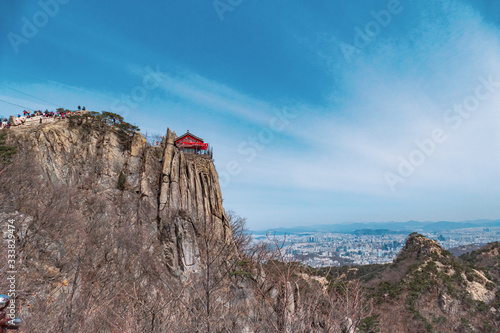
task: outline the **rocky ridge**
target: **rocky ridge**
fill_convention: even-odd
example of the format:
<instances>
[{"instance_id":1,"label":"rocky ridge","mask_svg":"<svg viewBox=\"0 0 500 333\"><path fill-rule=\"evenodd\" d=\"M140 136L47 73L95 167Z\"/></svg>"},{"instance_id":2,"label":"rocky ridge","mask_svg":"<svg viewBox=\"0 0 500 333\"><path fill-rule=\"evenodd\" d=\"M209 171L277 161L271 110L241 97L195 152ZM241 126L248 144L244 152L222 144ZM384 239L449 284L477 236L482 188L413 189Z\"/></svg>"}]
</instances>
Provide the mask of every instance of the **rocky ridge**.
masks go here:
<instances>
[{"instance_id":1,"label":"rocky ridge","mask_svg":"<svg viewBox=\"0 0 500 333\"><path fill-rule=\"evenodd\" d=\"M485 270L477 266L472 262L467 263L455 257L435 241L417 233L411 233L407 239L405 245L392 264L360 266L348 271L341 269L347 279L361 279L367 287L373 290L372 294L375 304L374 310L380 323L380 329L384 332L481 332L495 332L500 322L499 307L500 294L497 280Z\"/></svg>"}]
</instances>

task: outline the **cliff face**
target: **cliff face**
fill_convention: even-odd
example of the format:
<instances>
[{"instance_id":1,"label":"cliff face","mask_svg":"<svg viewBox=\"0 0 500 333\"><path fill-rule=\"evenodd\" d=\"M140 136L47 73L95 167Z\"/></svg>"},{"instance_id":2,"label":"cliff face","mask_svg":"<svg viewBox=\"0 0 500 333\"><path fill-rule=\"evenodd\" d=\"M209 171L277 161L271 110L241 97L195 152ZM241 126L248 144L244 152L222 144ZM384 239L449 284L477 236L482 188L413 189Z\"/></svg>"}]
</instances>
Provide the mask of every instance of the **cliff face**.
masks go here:
<instances>
[{"instance_id":1,"label":"cliff face","mask_svg":"<svg viewBox=\"0 0 500 333\"><path fill-rule=\"evenodd\" d=\"M45 332L48 328L62 332L102 331L111 332L178 332L211 331L210 325L247 325L238 315L227 316L231 306L247 311L246 299L254 293L241 276L232 275L239 256L233 237L229 219L223 207L217 172L210 156L185 154L173 145L177 134L168 130L159 146L150 146L141 134L123 135L117 127L87 120L83 122L58 121L48 124L11 128L8 133L8 144L18 148L14 163L2 171L0 179L0 221L11 221L15 227L18 303L18 315L26 320L25 330L31 332ZM0 271L7 271L7 245L0 248ZM238 294L238 302L225 297L229 292ZM8 281L1 279L0 290L8 290ZM0 244L6 244L7 239L5 234Z\"/></svg>"},{"instance_id":2,"label":"cliff face","mask_svg":"<svg viewBox=\"0 0 500 333\"><path fill-rule=\"evenodd\" d=\"M175 135L168 130L164 146L163 160L157 210L160 233L160 241L164 244L165 254L171 268L175 270L196 269L199 256L199 250L195 235L200 233L201 229L208 225L211 233L218 235L226 242L231 242L232 238L229 225L227 224L224 209L222 205L222 198L216 170L211 160L205 155L193 155L185 154L177 149L174 145Z\"/></svg>"},{"instance_id":3,"label":"cliff face","mask_svg":"<svg viewBox=\"0 0 500 333\"><path fill-rule=\"evenodd\" d=\"M196 271L200 260L200 250L198 244L198 237L205 229L210 228L211 232L227 242L232 242L231 232L222 203L222 198L217 172L211 159L204 155L186 155L174 146L175 133L168 130L160 146L153 147L146 144L146 139L140 134L136 132L127 148L113 130L102 132L96 131L87 132L63 122L59 122L35 128L15 128L11 130L10 140L15 143L32 158L33 162L41 168L43 180L49 183L63 185L96 195L106 201L118 196L125 198L127 205L135 207L136 213L129 222L131 226L137 224L146 228L161 251L166 264L174 275L180 275L192 271ZM121 190L117 184L120 174L126 178Z\"/></svg>"}]
</instances>

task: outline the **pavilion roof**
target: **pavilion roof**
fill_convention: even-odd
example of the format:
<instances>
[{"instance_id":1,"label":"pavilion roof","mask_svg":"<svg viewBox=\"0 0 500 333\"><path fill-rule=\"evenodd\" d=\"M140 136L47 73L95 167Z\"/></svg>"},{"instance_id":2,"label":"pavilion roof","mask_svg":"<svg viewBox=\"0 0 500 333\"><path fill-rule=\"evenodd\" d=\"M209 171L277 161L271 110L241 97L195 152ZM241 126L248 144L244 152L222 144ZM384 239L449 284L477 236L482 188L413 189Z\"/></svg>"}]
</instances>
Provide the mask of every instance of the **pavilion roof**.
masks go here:
<instances>
[{"instance_id":1,"label":"pavilion roof","mask_svg":"<svg viewBox=\"0 0 500 333\"><path fill-rule=\"evenodd\" d=\"M186 133L176 138L175 141L176 142L186 137L187 136L189 136L193 138L202 142L204 142L204 140L196 136L189 132L189 129Z\"/></svg>"}]
</instances>

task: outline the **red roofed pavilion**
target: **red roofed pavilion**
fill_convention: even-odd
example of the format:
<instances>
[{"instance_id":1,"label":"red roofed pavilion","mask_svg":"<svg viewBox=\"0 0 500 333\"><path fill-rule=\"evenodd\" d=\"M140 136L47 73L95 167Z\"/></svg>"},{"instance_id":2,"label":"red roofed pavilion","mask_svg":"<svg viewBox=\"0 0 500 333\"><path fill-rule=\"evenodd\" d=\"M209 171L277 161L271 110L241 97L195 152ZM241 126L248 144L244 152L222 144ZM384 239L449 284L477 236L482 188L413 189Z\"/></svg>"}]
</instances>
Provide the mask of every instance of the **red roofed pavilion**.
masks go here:
<instances>
[{"instance_id":1,"label":"red roofed pavilion","mask_svg":"<svg viewBox=\"0 0 500 333\"><path fill-rule=\"evenodd\" d=\"M204 140L192 134L188 130L186 133L180 136L175 139L175 145L182 151L186 153L199 154L207 154L209 146L208 143L204 143Z\"/></svg>"}]
</instances>

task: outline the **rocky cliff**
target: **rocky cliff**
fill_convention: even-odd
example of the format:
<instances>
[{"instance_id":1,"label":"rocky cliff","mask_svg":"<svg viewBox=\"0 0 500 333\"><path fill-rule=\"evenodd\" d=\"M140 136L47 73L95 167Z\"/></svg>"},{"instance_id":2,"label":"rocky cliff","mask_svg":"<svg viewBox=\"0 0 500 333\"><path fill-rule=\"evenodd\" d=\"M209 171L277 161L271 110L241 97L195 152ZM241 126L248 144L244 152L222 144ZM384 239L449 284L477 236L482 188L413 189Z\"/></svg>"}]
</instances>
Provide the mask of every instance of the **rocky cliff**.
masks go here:
<instances>
[{"instance_id":1,"label":"rocky cliff","mask_svg":"<svg viewBox=\"0 0 500 333\"><path fill-rule=\"evenodd\" d=\"M211 159L205 155L193 155L185 154L174 146L175 133L168 130L160 146L147 145L145 137L138 133L131 137L129 149L124 149L124 145L113 130L102 132L97 131L88 133L72 127L63 121L35 128L13 128L10 140L20 146L21 150L29 154L33 161L41 170L44 181L54 184L62 184L85 191L109 200L118 195L126 197L130 205L136 206L138 212L131 223L146 224L157 237L157 241L162 250L166 263L173 273L182 274L196 269L200 259L200 250L197 243L197 236L205 225L210 226L212 232L229 242L233 241L222 203L222 198L217 172ZM125 177L124 189L118 189L117 184L120 174Z\"/></svg>"},{"instance_id":2,"label":"rocky cliff","mask_svg":"<svg viewBox=\"0 0 500 333\"><path fill-rule=\"evenodd\" d=\"M308 269L289 259L286 249L278 239L270 246L263 246L239 253L245 238L241 231L236 239L231 230L232 218L224 211L217 173L210 157L185 154L174 146L175 133L168 130L159 146L149 146L142 134L121 131L104 113L100 116L83 115L71 120L9 129L8 144L18 147L14 161L0 176L0 220L13 221L16 244L16 288L19 316L25 319L25 332L177 332L350 332L364 313L353 315L348 308L342 307L343 301L330 292L325 278L310 277ZM0 271L6 271L7 247L1 247ZM0 291L9 288L9 282L0 279ZM344 290L345 298L351 297L351 290Z\"/></svg>"},{"instance_id":3,"label":"rocky cliff","mask_svg":"<svg viewBox=\"0 0 500 333\"><path fill-rule=\"evenodd\" d=\"M142 134L124 135L111 125L94 127L88 119L89 126L63 121L40 125L11 128L8 133L8 144L18 147L14 163L6 168L0 177L0 216L2 221L13 220L16 228L17 248L17 283L20 311L30 322L26 329L31 332L46 331L34 323L46 320L55 331L76 332L89 329L100 331L98 321L122 322L129 312L142 319L132 331L164 331L169 324L182 321L182 313L176 314L175 320L171 318L180 307L166 307L175 300L184 302L194 295L204 295L197 311L212 300L211 292L222 286L211 286L209 292L199 290L205 285L190 283L207 272L208 252L218 250L223 262L238 258L227 215L223 207L217 172L210 156L185 154L174 146L175 133L169 129L158 147L149 145ZM107 310L94 318L98 322L89 324L83 316L103 307ZM1 281L0 289L7 288L6 281ZM104 331L112 331L108 322ZM54 317L48 320L47 312Z\"/></svg>"}]
</instances>

